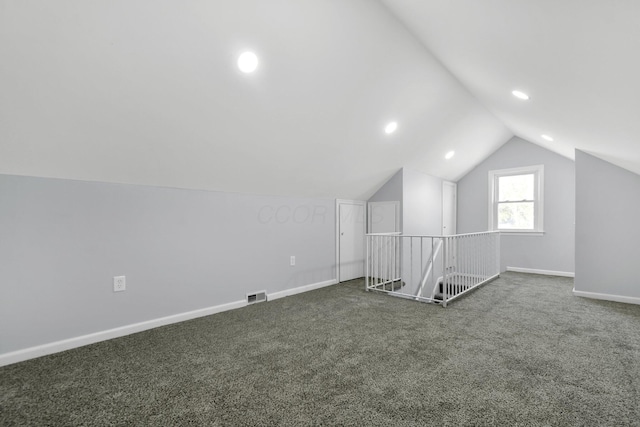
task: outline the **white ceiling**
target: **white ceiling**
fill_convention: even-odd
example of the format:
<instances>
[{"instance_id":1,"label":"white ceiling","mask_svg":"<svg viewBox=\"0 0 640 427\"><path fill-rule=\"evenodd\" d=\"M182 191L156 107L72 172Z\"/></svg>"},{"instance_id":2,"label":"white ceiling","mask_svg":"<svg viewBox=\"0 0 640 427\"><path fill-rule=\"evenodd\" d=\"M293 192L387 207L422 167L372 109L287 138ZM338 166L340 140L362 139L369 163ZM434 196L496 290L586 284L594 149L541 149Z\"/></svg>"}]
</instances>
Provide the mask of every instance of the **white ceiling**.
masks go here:
<instances>
[{"instance_id":1,"label":"white ceiling","mask_svg":"<svg viewBox=\"0 0 640 427\"><path fill-rule=\"evenodd\" d=\"M382 0L460 82L516 135L571 158L576 147L640 174L640 0L428 0ZM531 100L524 102L516 99L510 93L515 88L530 94ZM541 138L542 134L552 135L554 142L548 142Z\"/></svg>"},{"instance_id":2,"label":"white ceiling","mask_svg":"<svg viewBox=\"0 0 640 427\"><path fill-rule=\"evenodd\" d=\"M455 180L513 136L511 132L453 77L380 2L368 0L180 0L55 0L0 0L0 173L252 193L363 199L368 197L402 166ZM244 76L236 67L237 56L246 49L254 50L261 60L257 72ZM383 134L384 125L393 119L399 122L398 132L390 136ZM449 149L458 152L452 161L443 160Z\"/></svg>"},{"instance_id":3,"label":"white ceiling","mask_svg":"<svg viewBox=\"0 0 640 427\"><path fill-rule=\"evenodd\" d=\"M640 84L640 2L636 0L428 0L268 0L120 0L87 2L80 0L0 0L0 173L265 194L366 199L398 169L404 166L455 181L515 134L571 158L577 147L640 174ZM236 57L247 48L256 51L261 62L256 74L242 75L235 66ZM389 120L398 120L399 130L389 137L381 131ZM528 92L532 99L525 103L510 96L513 88ZM458 154L450 161L442 157L451 149ZM544 132L556 138L551 144L540 137Z\"/></svg>"},{"instance_id":4,"label":"white ceiling","mask_svg":"<svg viewBox=\"0 0 640 427\"><path fill-rule=\"evenodd\" d=\"M398 169L405 166L455 181L515 134L570 158L577 147L640 174L640 83L640 0L382 0L266 0L120 0L87 2L80 0L0 0L0 173L265 194L366 199ZM255 51L262 61L256 73L247 76L236 70L236 57L247 48ZM389 137L381 131L390 120L398 120L399 130ZM515 98L509 92L519 88L532 96L526 103ZM450 149L458 154L448 162L442 157ZM544 132L556 138L551 144L540 137Z\"/></svg>"}]
</instances>

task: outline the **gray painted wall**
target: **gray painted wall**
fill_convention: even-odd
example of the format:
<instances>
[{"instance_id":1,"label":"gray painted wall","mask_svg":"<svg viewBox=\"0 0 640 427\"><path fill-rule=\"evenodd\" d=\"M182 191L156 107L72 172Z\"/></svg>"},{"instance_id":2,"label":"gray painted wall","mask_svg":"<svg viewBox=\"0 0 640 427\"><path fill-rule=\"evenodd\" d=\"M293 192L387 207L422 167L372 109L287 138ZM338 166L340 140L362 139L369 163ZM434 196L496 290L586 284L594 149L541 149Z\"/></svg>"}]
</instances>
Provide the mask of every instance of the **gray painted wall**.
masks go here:
<instances>
[{"instance_id":1,"label":"gray painted wall","mask_svg":"<svg viewBox=\"0 0 640 427\"><path fill-rule=\"evenodd\" d=\"M265 290L269 293L335 279L335 201L327 199L288 198L27 177L0 175L0 350L0 354L171 315L245 299L246 292ZM126 275L127 291L119 293L112 292L112 277ZM290 255L296 255L296 267L289 266Z\"/></svg>"},{"instance_id":2,"label":"gray painted wall","mask_svg":"<svg viewBox=\"0 0 640 427\"><path fill-rule=\"evenodd\" d=\"M404 234L423 235L440 235L442 226L442 179L416 171L405 168L403 170L403 200L402 204L403 230Z\"/></svg>"},{"instance_id":3,"label":"gray painted wall","mask_svg":"<svg viewBox=\"0 0 640 427\"><path fill-rule=\"evenodd\" d=\"M640 176L576 149L576 264L575 289L579 291L629 297L640 298L640 281L637 271L639 256L640 228Z\"/></svg>"},{"instance_id":4,"label":"gray painted wall","mask_svg":"<svg viewBox=\"0 0 640 427\"><path fill-rule=\"evenodd\" d=\"M400 230L405 234L424 234L437 235L441 234L442 216L442 179L410 169L404 168L395 173L367 202L400 201Z\"/></svg>"},{"instance_id":5,"label":"gray painted wall","mask_svg":"<svg viewBox=\"0 0 640 427\"><path fill-rule=\"evenodd\" d=\"M368 202L375 202L396 201L400 203L400 212L399 225L401 232L403 229L403 170L400 169L379 189L368 200Z\"/></svg>"},{"instance_id":6,"label":"gray painted wall","mask_svg":"<svg viewBox=\"0 0 640 427\"><path fill-rule=\"evenodd\" d=\"M484 231L488 230L488 174L490 170L520 167L543 164L545 168L544 173L544 236L524 236L503 234L501 240L501 270L505 270L507 266L512 267L569 272L574 272L575 210L575 169L573 161L519 138L514 137L460 180L458 182L458 215L457 219L458 233L464 233Z\"/></svg>"}]
</instances>

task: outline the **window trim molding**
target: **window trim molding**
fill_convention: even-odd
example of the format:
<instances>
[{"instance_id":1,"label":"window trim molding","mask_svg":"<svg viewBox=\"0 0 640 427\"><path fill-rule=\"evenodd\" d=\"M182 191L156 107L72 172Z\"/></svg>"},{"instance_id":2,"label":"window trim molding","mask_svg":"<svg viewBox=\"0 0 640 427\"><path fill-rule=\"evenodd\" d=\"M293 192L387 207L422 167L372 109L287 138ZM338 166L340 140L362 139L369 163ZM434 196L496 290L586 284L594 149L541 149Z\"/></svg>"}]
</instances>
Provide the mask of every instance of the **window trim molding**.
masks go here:
<instances>
[{"instance_id":1,"label":"window trim molding","mask_svg":"<svg viewBox=\"0 0 640 427\"><path fill-rule=\"evenodd\" d=\"M536 235L540 236L544 234L544 164L530 166L502 169L490 170L488 174L488 229L491 231L495 230L505 234L522 235ZM532 172L535 177L534 224L534 229L498 229L497 226L496 194L497 186L497 178L504 176L520 175L531 174Z\"/></svg>"}]
</instances>

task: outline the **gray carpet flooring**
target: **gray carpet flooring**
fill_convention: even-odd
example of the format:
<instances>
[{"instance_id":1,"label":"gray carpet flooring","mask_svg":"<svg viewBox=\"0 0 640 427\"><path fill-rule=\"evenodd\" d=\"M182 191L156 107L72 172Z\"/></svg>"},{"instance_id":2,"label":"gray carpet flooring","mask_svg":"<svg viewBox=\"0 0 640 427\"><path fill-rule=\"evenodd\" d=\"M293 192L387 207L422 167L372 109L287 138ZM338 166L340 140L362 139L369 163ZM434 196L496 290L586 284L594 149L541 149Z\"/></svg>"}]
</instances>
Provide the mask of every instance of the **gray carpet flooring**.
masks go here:
<instances>
[{"instance_id":1,"label":"gray carpet flooring","mask_svg":"<svg viewBox=\"0 0 640 427\"><path fill-rule=\"evenodd\" d=\"M0 426L142 425L265 426L274 425L449 426L472 425L527 426L640 426L640 306L583 299L571 295L572 279L505 273L498 279L445 308L364 291L360 280L124 337L0 368Z\"/></svg>"}]
</instances>

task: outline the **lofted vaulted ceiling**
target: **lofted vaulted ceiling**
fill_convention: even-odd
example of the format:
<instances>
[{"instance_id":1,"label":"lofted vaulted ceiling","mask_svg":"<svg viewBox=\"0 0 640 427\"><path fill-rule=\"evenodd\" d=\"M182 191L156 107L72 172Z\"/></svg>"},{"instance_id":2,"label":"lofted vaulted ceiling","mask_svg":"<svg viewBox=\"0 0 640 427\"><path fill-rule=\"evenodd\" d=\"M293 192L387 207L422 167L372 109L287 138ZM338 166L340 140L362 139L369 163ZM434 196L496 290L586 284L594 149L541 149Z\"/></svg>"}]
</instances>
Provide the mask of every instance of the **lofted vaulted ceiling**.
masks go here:
<instances>
[{"instance_id":1,"label":"lofted vaulted ceiling","mask_svg":"<svg viewBox=\"0 0 640 427\"><path fill-rule=\"evenodd\" d=\"M640 152L636 143L640 130L636 75L640 75L638 53L640 3L633 1L540 0L530 1L494 0L467 1L351 0L100 0L0 0L0 173L250 193L363 199L368 197L399 168L407 167L456 181L515 134L570 157L576 147L640 172ZM245 50L255 51L260 61L255 73L243 74L236 66L237 57ZM527 90L532 98L525 103L510 96L511 89ZM382 131L389 121L398 121L398 130L390 136ZM553 144L540 139L542 132L554 136ZM443 159L449 150L457 151L453 160Z\"/></svg>"},{"instance_id":2,"label":"lofted vaulted ceiling","mask_svg":"<svg viewBox=\"0 0 640 427\"><path fill-rule=\"evenodd\" d=\"M468 92L380 2L369 0L96 0L0 0L0 173L253 193L365 199L403 165L449 179L456 179L512 136L505 126ZM259 68L252 74L242 74L235 65L239 55L247 49L259 55ZM395 119L399 129L391 136L382 132L386 124ZM450 150L457 150L456 158L446 162L443 155Z\"/></svg>"},{"instance_id":3,"label":"lofted vaulted ceiling","mask_svg":"<svg viewBox=\"0 0 640 427\"><path fill-rule=\"evenodd\" d=\"M573 159L575 148L583 150L640 174L640 18L640 1L631 0L382 0L385 4L464 86L516 135ZM510 95L515 88L530 94L530 101L523 102ZM542 139L542 134L554 137L552 142Z\"/></svg>"}]
</instances>

